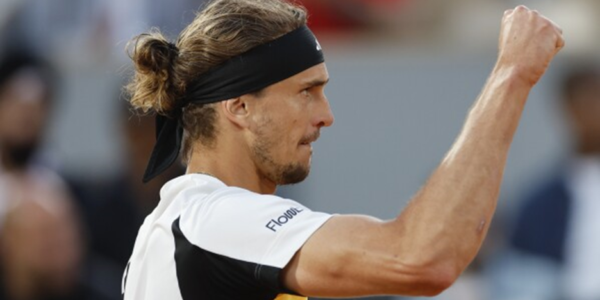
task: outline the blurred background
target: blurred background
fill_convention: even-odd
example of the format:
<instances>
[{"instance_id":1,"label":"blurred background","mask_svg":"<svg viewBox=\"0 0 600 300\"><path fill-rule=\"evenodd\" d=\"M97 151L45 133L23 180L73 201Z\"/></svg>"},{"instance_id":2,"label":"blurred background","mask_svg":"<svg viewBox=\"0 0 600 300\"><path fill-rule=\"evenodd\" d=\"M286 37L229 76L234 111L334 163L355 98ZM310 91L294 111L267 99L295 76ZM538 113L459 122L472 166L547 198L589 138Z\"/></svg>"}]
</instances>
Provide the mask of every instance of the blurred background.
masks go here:
<instances>
[{"instance_id":1,"label":"blurred background","mask_svg":"<svg viewBox=\"0 0 600 300\"><path fill-rule=\"evenodd\" d=\"M495 62L500 21L503 11L522 3L540 11L562 26L568 45L532 93L510 153L496 217L481 253L455 285L436 299L600 300L600 156L600 38L600 1L584 0L301 0L311 14L310 24L326 51L327 63L332 80L326 91L337 121L316 144L311 175L303 184L281 188L278 192L321 212L367 214L392 219L419 189L456 138L467 113ZM193 19L203 0L0 0L0 299L23 300L52 299L120 299L121 277L141 221L156 205L161 184L184 171L177 166L149 185L141 185L141 176L154 141L153 118L132 116L120 91L132 70L124 49L129 38L156 26L173 39ZM380 297L389 300L400 297Z\"/></svg>"}]
</instances>

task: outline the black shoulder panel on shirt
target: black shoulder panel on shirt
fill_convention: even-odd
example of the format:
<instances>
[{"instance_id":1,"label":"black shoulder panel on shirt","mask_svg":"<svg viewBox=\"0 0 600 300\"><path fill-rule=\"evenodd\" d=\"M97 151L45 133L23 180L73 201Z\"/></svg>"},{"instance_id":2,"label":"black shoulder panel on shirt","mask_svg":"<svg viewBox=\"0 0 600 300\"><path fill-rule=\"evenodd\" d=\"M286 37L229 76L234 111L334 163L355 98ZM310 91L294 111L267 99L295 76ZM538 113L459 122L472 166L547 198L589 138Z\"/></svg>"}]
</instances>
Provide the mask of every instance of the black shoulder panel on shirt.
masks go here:
<instances>
[{"instance_id":1,"label":"black shoulder panel on shirt","mask_svg":"<svg viewBox=\"0 0 600 300\"><path fill-rule=\"evenodd\" d=\"M175 258L177 278L183 300L274 300L278 294L287 292L281 286L279 279L281 269L238 260L207 251L189 242L180 229L180 217L172 223L172 229L175 241Z\"/></svg>"}]
</instances>

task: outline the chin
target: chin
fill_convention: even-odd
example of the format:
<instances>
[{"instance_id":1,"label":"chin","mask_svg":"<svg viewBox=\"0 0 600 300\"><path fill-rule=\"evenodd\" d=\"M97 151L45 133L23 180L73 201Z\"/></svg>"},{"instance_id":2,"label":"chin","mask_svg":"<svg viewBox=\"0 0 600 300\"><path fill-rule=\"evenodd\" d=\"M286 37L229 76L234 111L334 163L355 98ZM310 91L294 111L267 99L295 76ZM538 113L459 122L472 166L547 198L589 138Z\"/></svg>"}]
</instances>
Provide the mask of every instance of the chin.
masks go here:
<instances>
[{"instance_id":1,"label":"chin","mask_svg":"<svg viewBox=\"0 0 600 300\"><path fill-rule=\"evenodd\" d=\"M296 184L301 182L305 180L308 176L310 172L310 164L304 164L306 165L298 164L293 165L289 165L283 168L280 173L276 181L278 185L285 185Z\"/></svg>"}]
</instances>

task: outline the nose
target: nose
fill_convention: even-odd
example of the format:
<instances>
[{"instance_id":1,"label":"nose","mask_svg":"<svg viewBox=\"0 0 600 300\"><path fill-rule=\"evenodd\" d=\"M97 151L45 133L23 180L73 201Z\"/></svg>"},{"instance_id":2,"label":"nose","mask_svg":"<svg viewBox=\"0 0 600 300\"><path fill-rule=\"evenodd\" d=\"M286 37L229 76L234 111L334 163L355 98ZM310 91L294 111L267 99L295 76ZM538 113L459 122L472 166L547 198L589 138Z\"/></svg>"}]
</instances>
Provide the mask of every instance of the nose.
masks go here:
<instances>
[{"instance_id":1,"label":"nose","mask_svg":"<svg viewBox=\"0 0 600 300\"><path fill-rule=\"evenodd\" d=\"M317 126L318 128L331 126L334 122L334 116L331 110L331 108L328 100L326 96L324 94L321 98L321 99L318 111L317 122Z\"/></svg>"}]
</instances>

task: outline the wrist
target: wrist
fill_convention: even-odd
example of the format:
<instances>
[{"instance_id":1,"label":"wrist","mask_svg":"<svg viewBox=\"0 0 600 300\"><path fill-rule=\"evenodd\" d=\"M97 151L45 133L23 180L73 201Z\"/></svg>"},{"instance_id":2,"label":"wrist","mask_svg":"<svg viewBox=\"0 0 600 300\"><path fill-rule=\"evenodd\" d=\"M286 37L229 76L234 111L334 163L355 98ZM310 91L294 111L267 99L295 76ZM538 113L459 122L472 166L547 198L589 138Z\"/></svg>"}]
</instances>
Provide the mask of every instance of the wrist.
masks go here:
<instances>
[{"instance_id":1,"label":"wrist","mask_svg":"<svg viewBox=\"0 0 600 300\"><path fill-rule=\"evenodd\" d=\"M491 78L503 83L507 84L512 88L521 89L525 89L530 90L538 82L534 78L536 76L532 76L530 70L522 65L518 64L506 65L501 63L497 63L494 68L491 74Z\"/></svg>"},{"instance_id":2,"label":"wrist","mask_svg":"<svg viewBox=\"0 0 600 300\"><path fill-rule=\"evenodd\" d=\"M482 93L471 110L470 115L488 115L490 111L496 109L495 118L499 117L499 114L509 113L509 115L515 112L515 109L519 110L523 109L533 85L533 84L522 75L522 71L514 66L508 66L496 65L489 77Z\"/></svg>"}]
</instances>

